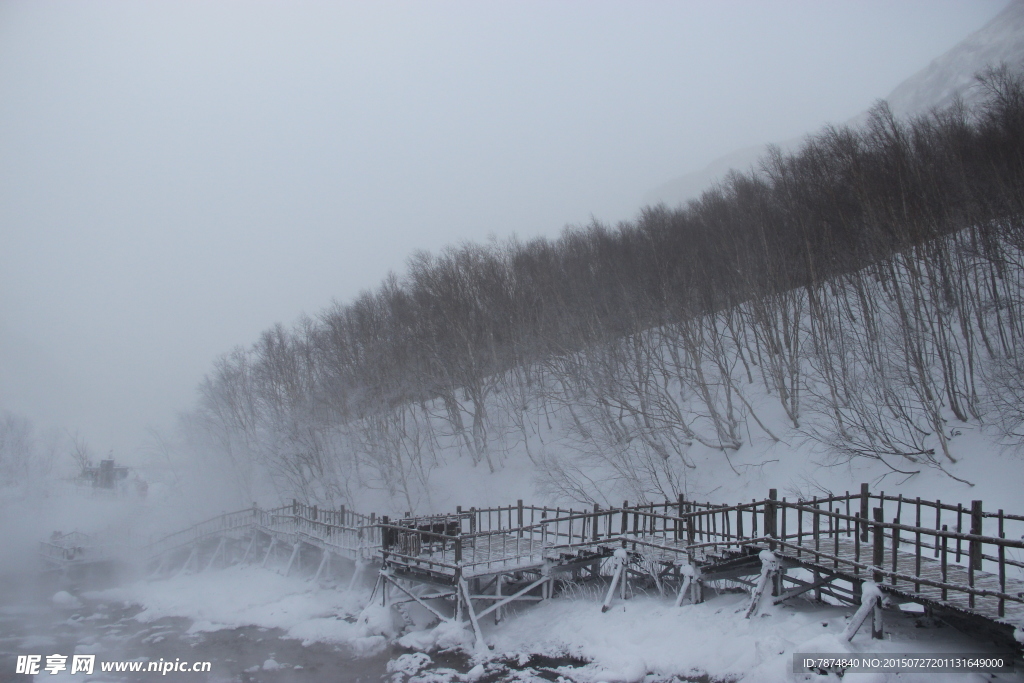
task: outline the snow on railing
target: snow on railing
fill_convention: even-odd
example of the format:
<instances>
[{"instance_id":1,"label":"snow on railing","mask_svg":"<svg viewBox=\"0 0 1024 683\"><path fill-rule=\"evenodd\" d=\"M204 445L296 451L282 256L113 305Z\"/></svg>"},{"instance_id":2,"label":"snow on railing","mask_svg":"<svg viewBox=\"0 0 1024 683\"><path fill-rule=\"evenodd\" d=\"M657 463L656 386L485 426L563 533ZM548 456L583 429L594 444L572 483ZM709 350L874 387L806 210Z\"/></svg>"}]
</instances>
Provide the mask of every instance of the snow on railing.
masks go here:
<instances>
[{"instance_id":1,"label":"snow on railing","mask_svg":"<svg viewBox=\"0 0 1024 683\"><path fill-rule=\"evenodd\" d=\"M980 500L968 506L870 492L866 484L862 490L792 502L770 490L769 498L731 505L689 501L682 496L672 501L586 510L517 504L396 519L361 514L346 508L321 508L296 501L274 509L250 508L220 515L136 548L144 559L152 560L213 537L259 531L276 537L282 535L360 559L380 558L387 565L448 576L486 573L557 560L560 554L591 553L600 558L618 546L660 562L691 565L766 548L808 566L853 577L850 590L828 585L817 590L850 601L858 600L857 585L871 579L889 591L959 609L989 612L1002 619L1011 608L1024 611L1024 516L983 509ZM40 543L40 555L51 563L90 561L115 554L113 545L100 543L97 538L73 532Z\"/></svg>"}]
</instances>

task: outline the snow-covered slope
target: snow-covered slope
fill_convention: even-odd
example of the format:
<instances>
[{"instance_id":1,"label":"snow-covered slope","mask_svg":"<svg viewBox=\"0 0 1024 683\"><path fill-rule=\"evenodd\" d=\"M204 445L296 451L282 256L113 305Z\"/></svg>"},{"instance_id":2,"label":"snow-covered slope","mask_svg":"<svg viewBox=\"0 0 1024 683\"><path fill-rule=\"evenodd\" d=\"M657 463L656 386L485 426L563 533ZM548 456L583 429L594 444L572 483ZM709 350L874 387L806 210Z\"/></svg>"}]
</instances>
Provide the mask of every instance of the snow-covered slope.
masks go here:
<instances>
[{"instance_id":1,"label":"snow-covered slope","mask_svg":"<svg viewBox=\"0 0 1024 683\"><path fill-rule=\"evenodd\" d=\"M989 66L1005 63L1011 66L1024 66L1024 0L1013 0L1004 10L983 27L934 60L925 68L906 79L885 98L897 116L902 117L924 113L935 107L948 106L958 94L969 104L980 96L980 90L975 87L975 74ZM662 203L673 206L697 197L714 182L722 178L730 169L749 170L765 152L767 145L759 145L734 151L717 159L706 167L683 174L648 193L642 200L647 205ZM776 144L785 151L797 147L804 138L793 138ZM862 123L868 115L866 111L851 118L847 123L854 125Z\"/></svg>"},{"instance_id":2,"label":"snow-covered slope","mask_svg":"<svg viewBox=\"0 0 1024 683\"><path fill-rule=\"evenodd\" d=\"M958 94L969 104L977 99L981 92L975 86L974 75L988 66L1003 63L1018 67L1024 64L1024 0L1015 0L985 26L972 34L895 88L886 98L896 115L901 117L923 113L934 107L948 106Z\"/></svg>"}]
</instances>

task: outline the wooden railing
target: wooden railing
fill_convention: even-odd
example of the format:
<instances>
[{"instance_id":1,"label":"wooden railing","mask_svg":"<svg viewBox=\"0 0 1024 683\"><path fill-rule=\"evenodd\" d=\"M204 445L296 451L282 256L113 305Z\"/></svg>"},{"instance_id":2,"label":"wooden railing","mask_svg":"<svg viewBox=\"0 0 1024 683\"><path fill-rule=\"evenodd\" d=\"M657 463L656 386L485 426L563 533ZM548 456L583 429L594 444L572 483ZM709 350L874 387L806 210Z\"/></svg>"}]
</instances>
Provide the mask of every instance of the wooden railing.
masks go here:
<instances>
[{"instance_id":1,"label":"wooden railing","mask_svg":"<svg viewBox=\"0 0 1024 683\"><path fill-rule=\"evenodd\" d=\"M968 506L870 492L866 485L859 490L792 502L771 491L766 499L731 505L679 500L603 509L596 505L589 511L530 506L519 501L514 505L464 510L458 508L455 514L408 518L391 522L382 518L382 557L408 565L445 573L503 567L511 556L540 558L539 546L551 552L610 542L662 551L661 558L688 561L750 546L769 548L816 571L841 574L850 578L853 588L825 587L818 592L846 592L845 599L855 599L860 580L875 580L914 599L954 603L953 595L961 595L964 609L976 610L982 597L995 616L1004 617L1008 604L1024 605L1024 593L1009 589L1007 584L1024 580L1024 516L984 510L979 500Z\"/></svg>"},{"instance_id":2,"label":"wooden railing","mask_svg":"<svg viewBox=\"0 0 1024 683\"><path fill-rule=\"evenodd\" d=\"M1010 605L1024 606L1024 535L1024 516L985 509L979 500L967 505L874 493L864 484L859 491L790 501L771 490L767 498L734 505L689 501L681 496L671 501L585 510L516 504L397 519L361 514L345 508L327 509L298 502L268 510L255 507L220 515L144 545L144 557L156 557L225 533L257 529L273 534L284 534L363 557L376 556L390 562L442 573L499 571L517 563L530 563L601 544L624 545L664 562L709 562L749 546L768 548L818 572L832 572L852 578L853 592L860 580L873 580L912 598L954 603L954 596L962 596L965 609L983 608L1002 618ZM92 538L70 534L41 544L40 553L54 563L83 557L88 547L96 557L99 544Z\"/></svg>"}]
</instances>

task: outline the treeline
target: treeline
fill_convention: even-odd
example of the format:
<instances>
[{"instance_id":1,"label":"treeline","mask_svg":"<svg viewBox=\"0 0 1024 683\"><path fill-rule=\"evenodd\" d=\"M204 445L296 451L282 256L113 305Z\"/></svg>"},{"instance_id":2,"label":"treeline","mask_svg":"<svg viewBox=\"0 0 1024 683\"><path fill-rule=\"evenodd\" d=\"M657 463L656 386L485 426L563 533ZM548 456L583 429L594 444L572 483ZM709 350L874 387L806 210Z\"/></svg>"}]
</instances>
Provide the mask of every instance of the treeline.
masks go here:
<instances>
[{"instance_id":1,"label":"treeline","mask_svg":"<svg viewBox=\"0 0 1024 683\"><path fill-rule=\"evenodd\" d=\"M430 472L455 450L496 470L509 455L533 458L554 493L592 501L603 487L640 500L683 493L694 444L730 451L758 432L769 439L782 420L841 454L878 458L895 470L911 472L955 459L950 421L998 421L1007 437L1020 434L1024 411L1024 89L1020 76L1004 67L978 76L987 98L978 107L955 106L907 121L896 120L883 102L874 108L864 128L827 127L792 154L768 153L755 173L735 173L684 208L648 207L632 222L567 229L560 238L449 247L437 255L416 253L404 274L288 330L276 325L253 346L222 357L201 387L199 406L186 420L186 431L197 450L224 464L245 496L268 476L281 493L334 505L352 499L358 487L384 488L412 508L429 506Z\"/></svg>"}]
</instances>

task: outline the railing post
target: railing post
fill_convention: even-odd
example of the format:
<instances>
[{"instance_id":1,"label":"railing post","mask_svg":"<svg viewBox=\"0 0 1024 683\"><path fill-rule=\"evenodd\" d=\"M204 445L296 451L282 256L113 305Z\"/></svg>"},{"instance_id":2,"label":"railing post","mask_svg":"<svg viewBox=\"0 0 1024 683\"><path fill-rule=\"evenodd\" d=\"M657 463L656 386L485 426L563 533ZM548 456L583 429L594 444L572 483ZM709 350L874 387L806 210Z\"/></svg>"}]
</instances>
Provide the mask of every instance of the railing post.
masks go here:
<instances>
[{"instance_id":1,"label":"railing post","mask_svg":"<svg viewBox=\"0 0 1024 683\"><path fill-rule=\"evenodd\" d=\"M880 570L883 565L884 555L884 544L883 511L881 507L875 507L873 510L874 523L873 528L873 556L872 563L875 568L873 575L873 581L878 584L883 583L883 574Z\"/></svg>"},{"instance_id":2,"label":"railing post","mask_svg":"<svg viewBox=\"0 0 1024 683\"><path fill-rule=\"evenodd\" d=\"M311 511L311 516L313 521L318 521L318 505L314 504Z\"/></svg>"},{"instance_id":3,"label":"railing post","mask_svg":"<svg viewBox=\"0 0 1024 683\"><path fill-rule=\"evenodd\" d=\"M895 586L897 583L897 578L895 575L898 570L898 550L900 542L900 530L894 526L892 533L892 553L891 564L893 575L891 578L891 584ZM899 518L897 517L893 519L893 525L899 525Z\"/></svg>"},{"instance_id":4,"label":"railing post","mask_svg":"<svg viewBox=\"0 0 1024 683\"><path fill-rule=\"evenodd\" d=\"M768 519L766 519L766 533L770 538L774 539L778 537L777 520L777 489L773 488L769 490L769 499L767 503L766 511L768 514ZM774 551L777 545L773 539L769 544L770 550Z\"/></svg>"},{"instance_id":5,"label":"railing post","mask_svg":"<svg viewBox=\"0 0 1024 683\"><path fill-rule=\"evenodd\" d=\"M341 504L340 509L340 526L347 526L346 521L346 506Z\"/></svg>"},{"instance_id":6,"label":"railing post","mask_svg":"<svg viewBox=\"0 0 1024 683\"><path fill-rule=\"evenodd\" d=\"M694 545L696 538L696 529L694 512L694 508L688 504L687 506L689 515L686 522L687 528L687 540L689 545Z\"/></svg>"},{"instance_id":7,"label":"railing post","mask_svg":"<svg viewBox=\"0 0 1024 683\"><path fill-rule=\"evenodd\" d=\"M861 484L860 503L860 518L866 522L869 518L869 499L870 501L869 486L866 482ZM861 526L861 542L868 542L868 526L866 523Z\"/></svg>"},{"instance_id":8,"label":"railing post","mask_svg":"<svg viewBox=\"0 0 1024 683\"><path fill-rule=\"evenodd\" d=\"M621 519L621 523L620 534L625 535L628 529L628 515L626 511L628 507L628 501L624 499L622 509L620 513Z\"/></svg>"},{"instance_id":9,"label":"railing post","mask_svg":"<svg viewBox=\"0 0 1024 683\"><path fill-rule=\"evenodd\" d=\"M678 517L682 518L685 513L685 496L681 492L678 496L677 506L678 504ZM676 522L676 540L682 540L683 536L682 529L682 521L681 519Z\"/></svg>"},{"instance_id":10,"label":"railing post","mask_svg":"<svg viewBox=\"0 0 1024 683\"><path fill-rule=\"evenodd\" d=\"M971 504L971 534L981 536L983 519L982 504L982 500L974 500ZM982 542L975 540L971 540L969 550L971 567L975 570L982 570Z\"/></svg>"},{"instance_id":11,"label":"railing post","mask_svg":"<svg viewBox=\"0 0 1024 683\"><path fill-rule=\"evenodd\" d=\"M523 499L517 499L517 523L519 528L518 535L521 538L523 535L523 530L522 528L524 524L523 503ZM496 583L500 584L500 576L496 579Z\"/></svg>"},{"instance_id":12,"label":"railing post","mask_svg":"<svg viewBox=\"0 0 1024 683\"><path fill-rule=\"evenodd\" d=\"M1005 595L1006 591L1005 563L1006 565L1005 552L1005 545L1001 542L998 547L998 570L999 592ZM1005 539L1004 526L1004 514L1002 508L998 512L998 538ZM1000 596L998 602L998 617L1005 617L1005 598Z\"/></svg>"},{"instance_id":13,"label":"railing post","mask_svg":"<svg viewBox=\"0 0 1024 683\"><path fill-rule=\"evenodd\" d=\"M381 546L384 557L386 561L387 552L390 547L390 530L386 526L389 521L389 517L385 515L381 517L381 525L386 525L381 527Z\"/></svg>"},{"instance_id":14,"label":"railing post","mask_svg":"<svg viewBox=\"0 0 1024 683\"><path fill-rule=\"evenodd\" d=\"M594 503L593 508L593 520L592 535L592 539L595 543L599 537L598 523L599 525L599 512L600 506L596 503Z\"/></svg>"},{"instance_id":15,"label":"railing post","mask_svg":"<svg viewBox=\"0 0 1024 683\"><path fill-rule=\"evenodd\" d=\"M298 513L298 504L299 506L297 499L293 498L292 507L292 515L297 517Z\"/></svg>"}]
</instances>

